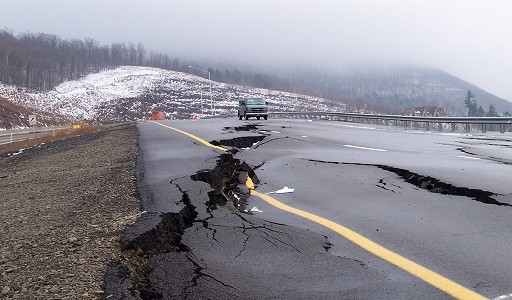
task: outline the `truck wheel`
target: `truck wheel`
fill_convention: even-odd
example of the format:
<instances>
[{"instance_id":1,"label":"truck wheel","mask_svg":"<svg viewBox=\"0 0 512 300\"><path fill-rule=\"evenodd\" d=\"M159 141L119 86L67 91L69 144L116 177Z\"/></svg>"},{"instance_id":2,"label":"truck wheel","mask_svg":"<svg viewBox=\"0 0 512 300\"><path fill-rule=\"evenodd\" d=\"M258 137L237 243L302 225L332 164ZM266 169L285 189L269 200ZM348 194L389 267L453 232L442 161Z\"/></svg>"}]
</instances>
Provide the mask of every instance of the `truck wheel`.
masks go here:
<instances>
[{"instance_id":1,"label":"truck wheel","mask_svg":"<svg viewBox=\"0 0 512 300\"><path fill-rule=\"evenodd\" d=\"M267 120L268 116L264 116L264 120Z\"/></svg>"},{"instance_id":2,"label":"truck wheel","mask_svg":"<svg viewBox=\"0 0 512 300\"><path fill-rule=\"evenodd\" d=\"M249 116L247 115L245 115L245 120L248 120L249 118Z\"/></svg>"},{"instance_id":3,"label":"truck wheel","mask_svg":"<svg viewBox=\"0 0 512 300\"><path fill-rule=\"evenodd\" d=\"M257 120L260 120L260 116L257 116Z\"/></svg>"},{"instance_id":4,"label":"truck wheel","mask_svg":"<svg viewBox=\"0 0 512 300\"><path fill-rule=\"evenodd\" d=\"M237 116L239 117L239 120L242 120L242 115Z\"/></svg>"}]
</instances>

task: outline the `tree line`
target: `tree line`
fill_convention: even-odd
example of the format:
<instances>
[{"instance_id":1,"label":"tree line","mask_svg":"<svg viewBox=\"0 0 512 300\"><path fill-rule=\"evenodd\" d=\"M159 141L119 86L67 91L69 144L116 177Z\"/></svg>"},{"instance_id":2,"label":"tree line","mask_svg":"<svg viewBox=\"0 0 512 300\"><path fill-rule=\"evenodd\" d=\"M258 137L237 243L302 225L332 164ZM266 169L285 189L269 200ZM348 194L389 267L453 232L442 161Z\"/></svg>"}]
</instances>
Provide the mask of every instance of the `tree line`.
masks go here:
<instances>
[{"instance_id":1,"label":"tree line","mask_svg":"<svg viewBox=\"0 0 512 300\"><path fill-rule=\"evenodd\" d=\"M158 67L168 69L176 68L183 69L179 61L171 59L168 55L159 53L148 53L140 42L136 44L132 43L114 43L109 46L101 45L92 38L78 39L63 39L55 35L40 33L23 33L16 36L6 30L1 30L0 35L0 82L20 86L34 90L48 90L65 81L77 79L91 73L95 73L103 70L110 69L123 65Z\"/></svg>"},{"instance_id":2,"label":"tree line","mask_svg":"<svg viewBox=\"0 0 512 300\"><path fill-rule=\"evenodd\" d=\"M141 43L114 43L108 46L103 45L91 38L79 39L63 39L55 35L42 33L22 33L16 36L7 30L0 30L0 81L4 83L24 87L28 89L43 91L48 90L65 81L74 80L89 74L126 65L131 66L147 66L182 72L196 73L188 65L201 66L196 62L184 62L163 53L147 52ZM268 75L231 70L223 70L208 68L212 80L233 84L239 84L263 88L287 90L289 83L276 77Z\"/></svg>"},{"instance_id":3,"label":"tree line","mask_svg":"<svg viewBox=\"0 0 512 300\"><path fill-rule=\"evenodd\" d=\"M494 105L490 104L487 112L482 106L477 104L476 98L474 94L469 90L464 94L464 106L467 110L467 117L498 117L499 115L494 106ZM502 114L508 117L512 116L510 112L507 111Z\"/></svg>"}]
</instances>

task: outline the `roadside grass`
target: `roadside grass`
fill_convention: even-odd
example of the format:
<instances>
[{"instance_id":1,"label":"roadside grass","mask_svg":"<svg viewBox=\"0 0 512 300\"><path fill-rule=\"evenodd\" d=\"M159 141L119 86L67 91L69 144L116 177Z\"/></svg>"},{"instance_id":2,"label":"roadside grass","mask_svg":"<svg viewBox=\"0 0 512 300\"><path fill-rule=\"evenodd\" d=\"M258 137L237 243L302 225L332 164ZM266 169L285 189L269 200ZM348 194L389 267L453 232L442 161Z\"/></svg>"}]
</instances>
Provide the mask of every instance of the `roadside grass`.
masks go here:
<instances>
[{"instance_id":1,"label":"roadside grass","mask_svg":"<svg viewBox=\"0 0 512 300\"><path fill-rule=\"evenodd\" d=\"M96 125L86 125L75 129L71 128L57 129L52 133L48 133L43 135L37 136L39 133L35 133L36 137L31 139L0 145L0 154L11 153L37 145L44 143L49 143L55 141L87 134L100 130L104 126Z\"/></svg>"}]
</instances>

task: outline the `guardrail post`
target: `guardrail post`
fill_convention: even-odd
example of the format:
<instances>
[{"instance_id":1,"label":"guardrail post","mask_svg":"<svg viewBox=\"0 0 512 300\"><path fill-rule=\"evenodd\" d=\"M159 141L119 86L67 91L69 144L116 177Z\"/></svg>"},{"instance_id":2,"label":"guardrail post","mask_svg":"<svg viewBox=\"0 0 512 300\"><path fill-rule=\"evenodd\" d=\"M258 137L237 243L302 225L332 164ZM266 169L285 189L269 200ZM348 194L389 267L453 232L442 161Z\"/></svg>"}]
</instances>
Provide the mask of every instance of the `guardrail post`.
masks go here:
<instances>
[{"instance_id":1,"label":"guardrail post","mask_svg":"<svg viewBox=\"0 0 512 300\"><path fill-rule=\"evenodd\" d=\"M438 131L441 132L442 131L443 123L438 123Z\"/></svg>"},{"instance_id":2,"label":"guardrail post","mask_svg":"<svg viewBox=\"0 0 512 300\"><path fill-rule=\"evenodd\" d=\"M454 132L456 131L456 123L451 123L451 131Z\"/></svg>"},{"instance_id":3,"label":"guardrail post","mask_svg":"<svg viewBox=\"0 0 512 300\"><path fill-rule=\"evenodd\" d=\"M505 124L500 124L500 133L505 133Z\"/></svg>"},{"instance_id":4,"label":"guardrail post","mask_svg":"<svg viewBox=\"0 0 512 300\"><path fill-rule=\"evenodd\" d=\"M486 133L487 131L487 127L486 129L487 125L488 124L483 123L485 124L481 124L481 127L482 133Z\"/></svg>"},{"instance_id":5,"label":"guardrail post","mask_svg":"<svg viewBox=\"0 0 512 300\"><path fill-rule=\"evenodd\" d=\"M430 122L427 121L426 123L425 121L426 131L430 131Z\"/></svg>"},{"instance_id":6,"label":"guardrail post","mask_svg":"<svg viewBox=\"0 0 512 300\"><path fill-rule=\"evenodd\" d=\"M465 132L468 133L470 132L470 125L471 124L467 123L465 125Z\"/></svg>"}]
</instances>

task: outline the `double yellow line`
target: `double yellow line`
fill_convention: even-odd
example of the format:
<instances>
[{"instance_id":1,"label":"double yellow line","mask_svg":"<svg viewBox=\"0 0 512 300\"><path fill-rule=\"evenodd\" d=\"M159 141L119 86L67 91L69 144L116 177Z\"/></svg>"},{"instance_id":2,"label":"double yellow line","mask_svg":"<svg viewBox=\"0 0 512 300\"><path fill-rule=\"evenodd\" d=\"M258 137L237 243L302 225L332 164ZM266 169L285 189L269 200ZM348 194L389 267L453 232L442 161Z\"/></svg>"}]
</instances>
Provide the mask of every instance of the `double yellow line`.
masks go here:
<instances>
[{"instance_id":1,"label":"double yellow line","mask_svg":"<svg viewBox=\"0 0 512 300\"><path fill-rule=\"evenodd\" d=\"M341 225L327 219L305 211L291 207L265 194L256 191L252 181L248 176L246 184L251 191L251 194L260 198L275 207L317 223L337 233L369 252L408 272L451 296L457 299L472 300L489 299L441 275L414 262L396 253ZM228 151L225 148L213 145L205 140L186 132L170 126L155 122L157 124L183 134L207 146L223 152Z\"/></svg>"}]
</instances>

